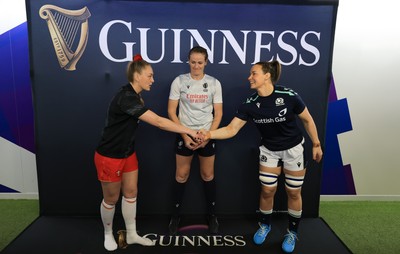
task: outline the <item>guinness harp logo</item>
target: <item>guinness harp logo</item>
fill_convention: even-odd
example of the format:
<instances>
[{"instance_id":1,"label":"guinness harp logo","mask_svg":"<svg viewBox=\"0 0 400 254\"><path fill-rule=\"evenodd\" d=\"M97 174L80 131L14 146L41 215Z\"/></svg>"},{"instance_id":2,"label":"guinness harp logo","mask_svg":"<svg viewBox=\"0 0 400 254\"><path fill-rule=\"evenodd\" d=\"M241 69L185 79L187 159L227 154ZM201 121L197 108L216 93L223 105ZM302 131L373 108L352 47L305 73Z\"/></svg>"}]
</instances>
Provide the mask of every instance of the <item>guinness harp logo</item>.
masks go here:
<instances>
[{"instance_id":1,"label":"guinness harp logo","mask_svg":"<svg viewBox=\"0 0 400 254\"><path fill-rule=\"evenodd\" d=\"M39 9L39 14L42 19L46 20L57 58L61 67L68 71L72 71L76 69L76 65L84 51L88 40L88 33L89 29L88 24L88 19L91 15L87 7L85 7L79 10L68 10L52 5L44 5Z\"/></svg>"}]
</instances>

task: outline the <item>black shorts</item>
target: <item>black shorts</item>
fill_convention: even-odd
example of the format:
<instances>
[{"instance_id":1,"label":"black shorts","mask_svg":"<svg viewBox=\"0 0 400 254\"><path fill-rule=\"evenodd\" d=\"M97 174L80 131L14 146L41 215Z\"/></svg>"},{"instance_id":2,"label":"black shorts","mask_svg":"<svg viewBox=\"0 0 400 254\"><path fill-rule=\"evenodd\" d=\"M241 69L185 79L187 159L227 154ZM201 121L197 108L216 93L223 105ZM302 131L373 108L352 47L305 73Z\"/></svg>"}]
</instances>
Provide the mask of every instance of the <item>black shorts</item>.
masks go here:
<instances>
[{"instance_id":1,"label":"black shorts","mask_svg":"<svg viewBox=\"0 0 400 254\"><path fill-rule=\"evenodd\" d=\"M176 139L176 143L175 150L176 154L183 156L192 156L196 151L200 156L205 157L207 157L215 155L216 149L216 141L214 140L210 140L204 148L199 148L195 150L192 150L188 148L184 145L183 137L179 134L178 134Z\"/></svg>"}]
</instances>

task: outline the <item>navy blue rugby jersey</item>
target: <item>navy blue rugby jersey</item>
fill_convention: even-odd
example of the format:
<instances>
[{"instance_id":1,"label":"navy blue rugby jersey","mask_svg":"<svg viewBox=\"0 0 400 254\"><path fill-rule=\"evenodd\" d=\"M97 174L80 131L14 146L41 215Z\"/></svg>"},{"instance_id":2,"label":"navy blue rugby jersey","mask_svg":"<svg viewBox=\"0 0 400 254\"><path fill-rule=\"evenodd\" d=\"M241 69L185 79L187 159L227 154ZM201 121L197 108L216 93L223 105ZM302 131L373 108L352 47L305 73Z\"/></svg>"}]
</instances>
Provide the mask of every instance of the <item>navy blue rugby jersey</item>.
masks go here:
<instances>
[{"instance_id":1,"label":"navy blue rugby jersey","mask_svg":"<svg viewBox=\"0 0 400 254\"><path fill-rule=\"evenodd\" d=\"M140 95L137 93L129 83L121 88L111 101L108 110L105 127L103 129L101 140L96 150L101 155L114 158L125 158L134 153L135 149L134 145L135 143L135 135L138 125L140 116L148 110L141 99Z\"/></svg>"},{"instance_id":2,"label":"navy blue rugby jersey","mask_svg":"<svg viewBox=\"0 0 400 254\"><path fill-rule=\"evenodd\" d=\"M302 113L305 108L305 104L299 95L291 89L281 86L274 86L274 90L271 95L264 97L258 95L257 92L250 96L238 109L235 116L245 121L252 120L260 132L262 138L261 143L263 145L268 149L274 151L281 151L289 149L295 146L301 142L303 138L303 135L301 130L297 124L296 116L301 113Z\"/></svg>"}]
</instances>

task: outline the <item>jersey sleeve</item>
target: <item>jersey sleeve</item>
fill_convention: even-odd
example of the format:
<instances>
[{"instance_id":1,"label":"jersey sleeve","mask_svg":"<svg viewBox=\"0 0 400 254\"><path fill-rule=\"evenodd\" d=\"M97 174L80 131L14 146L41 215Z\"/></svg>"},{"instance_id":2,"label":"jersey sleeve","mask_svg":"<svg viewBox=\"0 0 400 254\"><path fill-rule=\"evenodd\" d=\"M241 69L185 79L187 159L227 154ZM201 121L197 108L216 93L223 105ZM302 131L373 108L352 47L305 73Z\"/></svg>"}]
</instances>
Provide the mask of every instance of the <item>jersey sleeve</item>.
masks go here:
<instances>
[{"instance_id":1,"label":"jersey sleeve","mask_svg":"<svg viewBox=\"0 0 400 254\"><path fill-rule=\"evenodd\" d=\"M296 95L294 101L294 105L293 112L298 115L299 114L301 114L304 110L306 106L304 102L301 97L297 94Z\"/></svg>"},{"instance_id":2,"label":"jersey sleeve","mask_svg":"<svg viewBox=\"0 0 400 254\"><path fill-rule=\"evenodd\" d=\"M140 99L140 97L136 94L131 92L127 92L122 96L121 97L119 101L119 105L122 111L131 116L138 118L144 113L148 110L144 105L144 104Z\"/></svg>"},{"instance_id":3,"label":"jersey sleeve","mask_svg":"<svg viewBox=\"0 0 400 254\"><path fill-rule=\"evenodd\" d=\"M250 117L250 115L248 113L248 106L247 104L244 104L240 105L235 114L235 118L236 117L244 121L248 121Z\"/></svg>"},{"instance_id":4,"label":"jersey sleeve","mask_svg":"<svg viewBox=\"0 0 400 254\"><path fill-rule=\"evenodd\" d=\"M169 99L172 100L179 100L180 98L180 78L178 77L176 77L173 81L171 85L170 90Z\"/></svg>"},{"instance_id":5,"label":"jersey sleeve","mask_svg":"<svg viewBox=\"0 0 400 254\"><path fill-rule=\"evenodd\" d=\"M223 102L222 95L222 87L220 82L216 78L215 83L215 93L213 99L213 103L221 103Z\"/></svg>"}]
</instances>

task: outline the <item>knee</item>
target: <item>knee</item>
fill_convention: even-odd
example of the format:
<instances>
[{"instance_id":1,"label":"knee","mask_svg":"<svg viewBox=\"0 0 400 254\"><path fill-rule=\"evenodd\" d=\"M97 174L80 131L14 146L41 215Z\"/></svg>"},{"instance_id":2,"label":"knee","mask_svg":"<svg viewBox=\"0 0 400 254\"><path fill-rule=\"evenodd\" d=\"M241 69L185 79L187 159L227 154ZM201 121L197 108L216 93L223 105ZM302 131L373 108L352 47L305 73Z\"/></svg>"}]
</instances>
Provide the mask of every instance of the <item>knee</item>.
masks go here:
<instances>
[{"instance_id":1,"label":"knee","mask_svg":"<svg viewBox=\"0 0 400 254\"><path fill-rule=\"evenodd\" d=\"M213 172L209 172L205 173L206 172L201 172L201 176L204 181L210 181L214 179L214 174Z\"/></svg>"},{"instance_id":2,"label":"knee","mask_svg":"<svg viewBox=\"0 0 400 254\"><path fill-rule=\"evenodd\" d=\"M137 190L130 190L128 191L124 191L123 196L127 198L133 198L137 196Z\"/></svg>"},{"instance_id":3,"label":"knee","mask_svg":"<svg viewBox=\"0 0 400 254\"><path fill-rule=\"evenodd\" d=\"M261 198L266 199L274 197L274 196L276 192L276 188L269 188L263 187L261 191Z\"/></svg>"},{"instance_id":4,"label":"knee","mask_svg":"<svg viewBox=\"0 0 400 254\"><path fill-rule=\"evenodd\" d=\"M185 183L187 180L189 176L189 173L179 173L181 174L176 174L175 178L177 182L181 183Z\"/></svg>"},{"instance_id":5,"label":"knee","mask_svg":"<svg viewBox=\"0 0 400 254\"><path fill-rule=\"evenodd\" d=\"M124 197L128 198L132 198L136 197L138 193L138 189L136 185L128 185L124 186L123 184L122 189L122 193Z\"/></svg>"},{"instance_id":6,"label":"knee","mask_svg":"<svg viewBox=\"0 0 400 254\"><path fill-rule=\"evenodd\" d=\"M299 189L295 189L297 190L286 188L286 192L287 192L288 199L293 200L297 200L301 199L301 190Z\"/></svg>"},{"instance_id":7,"label":"knee","mask_svg":"<svg viewBox=\"0 0 400 254\"><path fill-rule=\"evenodd\" d=\"M123 196L127 198L132 198L136 197L138 192L137 189L130 189L126 190L123 190Z\"/></svg>"},{"instance_id":8,"label":"knee","mask_svg":"<svg viewBox=\"0 0 400 254\"><path fill-rule=\"evenodd\" d=\"M104 196L103 198L104 202L108 205L112 205L112 206L116 205L117 201L118 203L119 195L114 195L112 196Z\"/></svg>"},{"instance_id":9,"label":"knee","mask_svg":"<svg viewBox=\"0 0 400 254\"><path fill-rule=\"evenodd\" d=\"M116 191L108 191L103 189L103 199L106 204L110 205L114 205L118 202L120 195L120 190Z\"/></svg>"}]
</instances>

